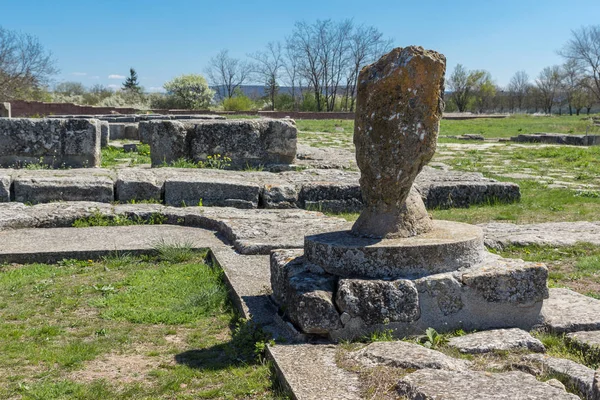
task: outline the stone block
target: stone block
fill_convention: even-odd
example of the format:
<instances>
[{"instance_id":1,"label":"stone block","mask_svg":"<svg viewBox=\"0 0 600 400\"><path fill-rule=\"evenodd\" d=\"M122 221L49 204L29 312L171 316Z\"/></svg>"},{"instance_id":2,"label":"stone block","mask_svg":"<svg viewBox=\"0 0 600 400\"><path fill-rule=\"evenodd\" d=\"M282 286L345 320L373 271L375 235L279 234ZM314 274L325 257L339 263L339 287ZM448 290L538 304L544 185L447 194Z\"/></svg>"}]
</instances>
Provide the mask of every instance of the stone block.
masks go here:
<instances>
[{"instance_id":1,"label":"stone block","mask_svg":"<svg viewBox=\"0 0 600 400\"><path fill-rule=\"evenodd\" d=\"M24 203L46 203L58 201L91 201L96 202L109 203L114 200L114 181L108 177L88 176L75 177L71 176L64 177L48 177L32 178L16 177L13 182L14 192L14 201Z\"/></svg>"},{"instance_id":2,"label":"stone block","mask_svg":"<svg viewBox=\"0 0 600 400\"><path fill-rule=\"evenodd\" d=\"M476 371L452 371L428 369L422 369L407 375L400 379L396 387L399 395L409 399L479 400L485 400L496 399L500 400L519 399L536 399L571 400L580 399L576 395L568 393L561 389L539 381L531 375L517 371L501 373L492 373Z\"/></svg>"},{"instance_id":3,"label":"stone block","mask_svg":"<svg viewBox=\"0 0 600 400\"><path fill-rule=\"evenodd\" d=\"M341 319L344 324L351 319L358 319L367 325L384 324L395 322L411 322L420 318L420 311L417 290L412 281L406 280L385 281L377 280L345 279L340 279L336 295L336 304L341 313Z\"/></svg>"},{"instance_id":4,"label":"stone block","mask_svg":"<svg viewBox=\"0 0 600 400\"><path fill-rule=\"evenodd\" d=\"M309 334L326 335L332 330L339 329L341 326L340 317L333 302L333 294L337 279L331 276L326 276L303 272L295 275L291 277L288 283L287 302L288 305L293 305L285 310L291 321L295 323L302 331Z\"/></svg>"},{"instance_id":5,"label":"stone block","mask_svg":"<svg viewBox=\"0 0 600 400\"><path fill-rule=\"evenodd\" d=\"M600 330L600 300L595 299L578 293L568 289L558 288L553 288L549 290L550 296L544 303L542 313L544 320L544 324L549 331L556 333L564 333L582 331Z\"/></svg>"},{"instance_id":6,"label":"stone block","mask_svg":"<svg viewBox=\"0 0 600 400\"><path fill-rule=\"evenodd\" d=\"M262 189L260 197L260 203L262 207L269 209L281 209L296 208L298 201L298 192L294 185L278 184L265 184Z\"/></svg>"},{"instance_id":7,"label":"stone block","mask_svg":"<svg viewBox=\"0 0 600 400\"><path fill-rule=\"evenodd\" d=\"M568 385L573 387L586 398L592 398L594 377L595 372L594 370L576 362L566 359L558 358L540 354L531 354L524 357L525 360L539 364L542 370L552 375L560 377L562 381Z\"/></svg>"},{"instance_id":8,"label":"stone block","mask_svg":"<svg viewBox=\"0 0 600 400\"><path fill-rule=\"evenodd\" d=\"M11 104L7 102L0 102L0 118L11 118Z\"/></svg>"},{"instance_id":9,"label":"stone block","mask_svg":"<svg viewBox=\"0 0 600 400\"><path fill-rule=\"evenodd\" d=\"M454 358L446 355L438 351L427 348L418 344L409 343L404 341L392 341L390 342L374 342L359 350L351 353L350 357L358 361L363 365L371 367L384 365L389 367L414 370L423 369L462 371L468 370L471 364L469 361Z\"/></svg>"},{"instance_id":10,"label":"stone block","mask_svg":"<svg viewBox=\"0 0 600 400\"><path fill-rule=\"evenodd\" d=\"M138 127L138 123L110 123L110 140L139 140Z\"/></svg>"},{"instance_id":11,"label":"stone block","mask_svg":"<svg viewBox=\"0 0 600 400\"><path fill-rule=\"evenodd\" d=\"M137 170L119 169L115 188L116 190L116 200L124 203L138 201L153 201L162 202L163 196L164 181L151 171Z\"/></svg>"},{"instance_id":12,"label":"stone block","mask_svg":"<svg viewBox=\"0 0 600 400\"><path fill-rule=\"evenodd\" d=\"M185 178L171 178L166 181L164 187L164 192L165 204L173 206L196 206L200 204L204 206L217 206L243 208L257 208L261 187L257 184L228 181L205 179L201 177L194 177L190 176Z\"/></svg>"},{"instance_id":13,"label":"stone block","mask_svg":"<svg viewBox=\"0 0 600 400\"><path fill-rule=\"evenodd\" d=\"M301 250L297 249L292 249L288 250L276 250L270 253L270 277L271 287L273 291L273 297L277 304L284 307L287 305L287 295L289 282L292 277L307 270Z\"/></svg>"},{"instance_id":14,"label":"stone block","mask_svg":"<svg viewBox=\"0 0 600 400\"><path fill-rule=\"evenodd\" d=\"M299 195L299 202L301 207L306 209L325 212L360 212L364 206L361 195L361 190L358 183L313 182L315 183L306 183L302 185Z\"/></svg>"},{"instance_id":15,"label":"stone block","mask_svg":"<svg viewBox=\"0 0 600 400\"><path fill-rule=\"evenodd\" d=\"M462 336L457 336L450 339L448 346L458 349L461 353L470 354L477 354L494 352L499 351L524 351L545 352L545 347L540 341L527 332L517 328L511 329L501 329L478 332L473 333Z\"/></svg>"},{"instance_id":16,"label":"stone block","mask_svg":"<svg viewBox=\"0 0 600 400\"><path fill-rule=\"evenodd\" d=\"M100 121L101 137L101 146L102 148L107 147L110 140L110 124L106 121Z\"/></svg>"},{"instance_id":17,"label":"stone block","mask_svg":"<svg viewBox=\"0 0 600 400\"><path fill-rule=\"evenodd\" d=\"M49 164L53 167L99 167L101 160L100 150L101 140L100 122L96 120L76 119L50 119L2 118L0 122L0 166L9 167L37 163Z\"/></svg>"},{"instance_id":18,"label":"stone block","mask_svg":"<svg viewBox=\"0 0 600 400\"><path fill-rule=\"evenodd\" d=\"M0 202L9 202L11 194L10 191L12 181L12 177L8 174L5 174L0 171Z\"/></svg>"},{"instance_id":19,"label":"stone block","mask_svg":"<svg viewBox=\"0 0 600 400\"><path fill-rule=\"evenodd\" d=\"M242 168L249 166L276 164L291 164L295 158L297 130L293 120L224 120L220 121L206 120L187 121L183 122L175 121L144 121L139 125L151 125L142 127L142 140L150 140L152 165L156 166L183 158L195 161L206 161L208 156L218 154L231 158L233 167Z\"/></svg>"}]
</instances>

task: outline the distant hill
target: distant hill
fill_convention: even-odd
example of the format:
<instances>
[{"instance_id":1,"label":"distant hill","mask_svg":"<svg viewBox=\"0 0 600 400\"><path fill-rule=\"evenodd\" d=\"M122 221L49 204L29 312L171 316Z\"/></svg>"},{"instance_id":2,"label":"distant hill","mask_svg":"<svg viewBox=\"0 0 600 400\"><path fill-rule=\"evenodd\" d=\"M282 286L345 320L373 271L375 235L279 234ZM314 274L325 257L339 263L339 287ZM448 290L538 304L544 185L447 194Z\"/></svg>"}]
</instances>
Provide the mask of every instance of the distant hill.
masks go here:
<instances>
[{"instance_id":1,"label":"distant hill","mask_svg":"<svg viewBox=\"0 0 600 400\"><path fill-rule=\"evenodd\" d=\"M266 96L265 87L261 85L242 85L240 88L246 96L254 99L259 98ZM212 89L222 96L224 96L225 90L223 86L211 86ZM279 93L284 93L291 94L291 87L283 86L279 86ZM295 89L298 91L298 88Z\"/></svg>"}]
</instances>

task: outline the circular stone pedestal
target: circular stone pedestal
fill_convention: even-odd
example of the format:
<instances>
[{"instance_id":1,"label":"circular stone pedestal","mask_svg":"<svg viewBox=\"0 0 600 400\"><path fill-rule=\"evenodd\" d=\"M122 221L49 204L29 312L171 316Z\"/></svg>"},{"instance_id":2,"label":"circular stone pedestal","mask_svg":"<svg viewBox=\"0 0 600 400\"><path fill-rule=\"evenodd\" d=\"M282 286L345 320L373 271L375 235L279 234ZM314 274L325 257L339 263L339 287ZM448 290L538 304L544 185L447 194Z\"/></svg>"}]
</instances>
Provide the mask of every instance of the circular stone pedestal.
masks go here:
<instances>
[{"instance_id":1,"label":"circular stone pedestal","mask_svg":"<svg viewBox=\"0 0 600 400\"><path fill-rule=\"evenodd\" d=\"M348 231L326 233L305 237L305 256L308 262L318 265L330 274L343 277L388 279L407 278L417 278L433 274L454 271L460 268L469 267L482 261L484 253L483 232L479 227L462 223L438 220L433 222L434 229L428 233L408 238L392 239L373 239L355 236Z\"/></svg>"}]
</instances>

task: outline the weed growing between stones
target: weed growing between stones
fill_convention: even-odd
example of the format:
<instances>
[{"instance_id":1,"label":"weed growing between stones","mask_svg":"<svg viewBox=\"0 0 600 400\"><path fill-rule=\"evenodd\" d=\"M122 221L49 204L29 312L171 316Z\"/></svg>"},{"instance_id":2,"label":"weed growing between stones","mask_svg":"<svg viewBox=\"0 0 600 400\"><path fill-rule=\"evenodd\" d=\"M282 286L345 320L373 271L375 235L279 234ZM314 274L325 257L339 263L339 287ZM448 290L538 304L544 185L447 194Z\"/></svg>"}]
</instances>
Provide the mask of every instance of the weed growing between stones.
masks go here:
<instances>
[{"instance_id":1,"label":"weed growing between stones","mask_svg":"<svg viewBox=\"0 0 600 400\"><path fill-rule=\"evenodd\" d=\"M230 157L220 155L219 153L214 155L209 155L205 161L201 160L197 162L184 158L180 158L176 160L169 163L164 162L158 167L185 168L213 169L226 169L231 166L232 160Z\"/></svg>"},{"instance_id":2,"label":"weed growing between stones","mask_svg":"<svg viewBox=\"0 0 600 400\"><path fill-rule=\"evenodd\" d=\"M119 399L142 398L164 399L181 398L251 398L270 399L283 397L273 384L273 376L268 363L256 361L257 348L269 339L236 318L228 301L226 288L221 280L221 271L206 264L206 252L194 252L192 258L180 263L149 256L137 257L123 253L99 260L65 260L56 264L0 265L0 306L3 316L0 325L0 398L70 399L75 398Z\"/></svg>"},{"instance_id":3,"label":"weed growing between stones","mask_svg":"<svg viewBox=\"0 0 600 400\"><path fill-rule=\"evenodd\" d=\"M141 225L160 225L166 222L166 217L159 213L153 213L146 218L139 216L132 216L116 214L117 215L106 215L97 210L90 216L78 219L73 222L72 226L78 228L102 226L118 226Z\"/></svg>"},{"instance_id":4,"label":"weed growing between stones","mask_svg":"<svg viewBox=\"0 0 600 400\"><path fill-rule=\"evenodd\" d=\"M169 243L162 239L153 245L153 248L157 254L157 256L161 261L172 262L183 262L188 261L194 257L195 250L193 245L191 242L177 243Z\"/></svg>"},{"instance_id":5,"label":"weed growing between stones","mask_svg":"<svg viewBox=\"0 0 600 400\"><path fill-rule=\"evenodd\" d=\"M108 168L119 166L127 166L131 167L143 164L150 164L150 147L146 144L138 144L135 151L127 152L121 147L109 146L101 149L101 167Z\"/></svg>"}]
</instances>

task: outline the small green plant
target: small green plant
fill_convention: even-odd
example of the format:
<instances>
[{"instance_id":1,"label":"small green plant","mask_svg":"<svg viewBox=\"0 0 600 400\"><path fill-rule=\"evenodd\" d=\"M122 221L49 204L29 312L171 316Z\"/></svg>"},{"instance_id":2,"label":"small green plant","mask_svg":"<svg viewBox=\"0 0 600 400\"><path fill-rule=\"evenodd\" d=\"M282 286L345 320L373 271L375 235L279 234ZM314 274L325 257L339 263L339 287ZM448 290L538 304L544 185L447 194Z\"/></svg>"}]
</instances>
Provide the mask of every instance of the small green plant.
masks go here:
<instances>
[{"instance_id":1,"label":"small green plant","mask_svg":"<svg viewBox=\"0 0 600 400\"><path fill-rule=\"evenodd\" d=\"M117 292L114 286L110 284L107 285L101 285L103 286L98 285L94 285L92 286L94 290L99 292L104 296Z\"/></svg>"},{"instance_id":2,"label":"small green plant","mask_svg":"<svg viewBox=\"0 0 600 400\"><path fill-rule=\"evenodd\" d=\"M206 161L197 161L198 168L221 169L225 169L231 166L232 159L227 156L223 156L220 154L211 155L207 156Z\"/></svg>"},{"instance_id":3,"label":"small green plant","mask_svg":"<svg viewBox=\"0 0 600 400\"><path fill-rule=\"evenodd\" d=\"M237 321L233 330L232 339L229 347L226 351L230 357L243 362L256 361L262 361L265 349L269 345L274 345L275 343L271 336L264 331L260 326L253 322L242 318Z\"/></svg>"},{"instance_id":4,"label":"small green plant","mask_svg":"<svg viewBox=\"0 0 600 400\"><path fill-rule=\"evenodd\" d=\"M435 349L441 346L447 342L446 336L439 333L432 327L426 329L424 337L419 338L419 343L426 347L426 348Z\"/></svg>"},{"instance_id":5,"label":"small green plant","mask_svg":"<svg viewBox=\"0 0 600 400\"><path fill-rule=\"evenodd\" d=\"M393 330L389 329L385 329L387 330L380 330L372 332L368 337L367 341L370 342L387 342L396 340L393 335Z\"/></svg>"},{"instance_id":6,"label":"small green plant","mask_svg":"<svg viewBox=\"0 0 600 400\"><path fill-rule=\"evenodd\" d=\"M162 239L153 245L153 249L158 253L158 258L162 261L173 263L180 263L188 261L194 258L196 254L192 242L174 243L169 243Z\"/></svg>"},{"instance_id":7,"label":"small green plant","mask_svg":"<svg viewBox=\"0 0 600 400\"><path fill-rule=\"evenodd\" d=\"M159 225L165 223L167 219L163 214L155 213L150 214L146 219L140 216L129 216L120 214L112 215L106 215L97 210L95 210L90 216L77 219L73 222L72 226L77 228L101 226L118 226L141 225Z\"/></svg>"}]
</instances>

